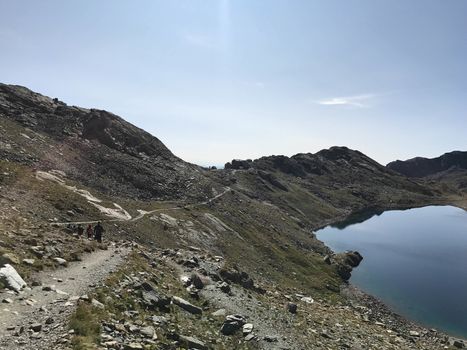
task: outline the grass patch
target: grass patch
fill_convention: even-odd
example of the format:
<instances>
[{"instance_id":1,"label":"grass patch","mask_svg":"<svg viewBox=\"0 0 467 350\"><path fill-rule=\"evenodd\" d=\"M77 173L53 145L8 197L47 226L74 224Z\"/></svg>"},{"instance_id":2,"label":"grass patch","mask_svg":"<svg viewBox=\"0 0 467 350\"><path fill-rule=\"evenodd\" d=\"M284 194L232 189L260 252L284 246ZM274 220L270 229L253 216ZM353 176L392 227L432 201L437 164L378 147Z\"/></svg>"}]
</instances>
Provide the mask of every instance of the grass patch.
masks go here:
<instances>
[{"instance_id":1,"label":"grass patch","mask_svg":"<svg viewBox=\"0 0 467 350\"><path fill-rule=\"evenodd\" d=\"M71 317L69 326L70 330L74 330L75 334L72 341L72 350L85 350L96 349L96 344L98 344L100 340L100 322L102 317L104 317L103 313L90 305L85 303L80 303L77 308L75 313Z\"/></svg>"}]
</instances>

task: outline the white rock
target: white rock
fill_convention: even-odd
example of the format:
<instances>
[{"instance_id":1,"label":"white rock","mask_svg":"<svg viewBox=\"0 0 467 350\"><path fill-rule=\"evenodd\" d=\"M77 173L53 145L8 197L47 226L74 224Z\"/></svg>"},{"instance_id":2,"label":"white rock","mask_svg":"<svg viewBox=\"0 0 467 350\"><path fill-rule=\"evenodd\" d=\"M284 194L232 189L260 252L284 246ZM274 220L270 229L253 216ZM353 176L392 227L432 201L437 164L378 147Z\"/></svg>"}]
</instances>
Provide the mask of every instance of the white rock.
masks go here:
<instances>
[{"instance_id":1,"label":"white rock","mask_svg":"<svg viewBox=\"0 0 467 350\"><path fill-rule=\"evenodd\" d=\"M62 266L66 266L67 265L67 261L66 260L62 258L57 257L52 259L57 263Z\"/></svg>"},{"instance_id":2,"label":"white rock","mask_svg":"<svg viewBox=\"0 0 467 350\"><path fill-rule=\"evenodd\" d=\"M253 327L254 327L252 323L245 323L247 324L243 325L243 335L245 336L249 334L253 331Z\"/></svg>"},{"instance_id":3,"label":"white rock","mask_svg":"<svg viewBox=\"0 0 467 350\"><path fill-rule=\"evenodd\" d=\"M14 290L18 292L27 285L26 284L26 283L12 266L8 264L4 264L6 265L0 269L0 282L1 282L8 288Z\"/></svg>"},{"instance_id":4,"label":"white rock","mask_svg":"<svg viewBox=\"0 0 467 350\"><path fill-rule=\"evenodd\" d=\"M312 304L314 302L313 298L309 297L302 297L300 300L303 302L310 304Z\"/></svg>"}]
</instances>

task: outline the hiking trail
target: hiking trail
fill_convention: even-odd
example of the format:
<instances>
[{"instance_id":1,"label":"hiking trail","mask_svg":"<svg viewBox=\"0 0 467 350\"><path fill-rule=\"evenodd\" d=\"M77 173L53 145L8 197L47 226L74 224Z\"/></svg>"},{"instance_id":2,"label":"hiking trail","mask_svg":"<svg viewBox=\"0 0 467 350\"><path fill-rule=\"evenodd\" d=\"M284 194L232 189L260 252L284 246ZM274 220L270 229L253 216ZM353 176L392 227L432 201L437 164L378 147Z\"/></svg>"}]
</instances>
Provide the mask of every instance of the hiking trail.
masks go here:
<instances>
[{"instance_id":1,"label":"hiking trail","mask_svg":"<svg viewBox=\"0 0 467 350\"><path fill-rule=\"evenodd\" d=\"M82 257L82 261L69 263L67 267L52 271L42 272L34 276L33 280L41 281L42 285L27 288L18 294L11 292L0 292L0 298L2 302L0 309L0 349L10 350L23 349L49 349L54 343L56 350L69 348L66 343L68 332L68 318L76 308L79 298L104 281L106 277L122 263L131 249L125 246L117 247L114 243L110 243L107 250L98 250ZM34 332L31 327L39 327L40 323L41 331Z\"/></svg>"}]
</instances>

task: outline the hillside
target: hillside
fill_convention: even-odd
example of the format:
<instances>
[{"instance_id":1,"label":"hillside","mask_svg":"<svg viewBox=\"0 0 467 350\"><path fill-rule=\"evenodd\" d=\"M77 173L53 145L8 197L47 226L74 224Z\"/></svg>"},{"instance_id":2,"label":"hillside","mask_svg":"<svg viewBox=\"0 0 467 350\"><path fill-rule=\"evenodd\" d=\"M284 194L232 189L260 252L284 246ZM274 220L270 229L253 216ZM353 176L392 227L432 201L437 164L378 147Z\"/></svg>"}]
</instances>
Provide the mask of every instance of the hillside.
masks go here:
<instances>
[{"instance_id":1,"label":"hillside","mask_svg":"<svg viewBox=\"0 0 467 350\"><path fill-rule=\"evenodd\" d=\"M156 325L159 340L152 337L147 347L174 349L188 342L179 340L181 332L186 332L215 348L246 348L289 349L353 347L393 348L436 349L444 335L427 333L414 339L409 330L421 329L402 320L365 295L355 300L343 294L351 269L358 264L358 253L335 254L314 236L313 231L327 224L338 222L353 214L364 211L414 207L431 204L451 203L453 194L436 185L404 176L379 164L360 152L343 147L335 147L315 153L265 157L255 160L233 160L220 170L209 170L179 159L155 137L107 111L69 106L55 98L46 97L22 87L1 84L0 89L0 246L1 263L11 263L30 284L41 270L50 271L61 267L56 257L69 261L85 259L85 253L103 247L77 237L67 225L102 221L105 228L104 240L132 249L122 266L111 273L109 279L97 281L89 292L104 306L103 311L89 310L86 297L78 303L77 314L70 316L76 329L81 312L97 322L95 330L84 328L71 341L77 349L107 340L119 348L131 349L124 342L144 342L129 331L134 326L141 331L150 318L161 315L170 320ZM179 295L202 308L203 315L221 307L229 313L241 313L255 322L255 338L244 339L239 333L233 337L217 334L224 318L187 315L175 307ZM159 293L174 296L168 304L159 307L154 298ZM388 329L400 328L397 339L380 330L382 320ZM299 302L298 317L287 305ZM192 276L192 282L180 281L184 275ZM24 344L39 346L30 337ZM365 308L366 303L374 309Z\"/></svg>"},{"instance_id":2,"label":"hillside","mask_svg":"<svg viewBox=\"0 0 467 350\"><path fill-rule=\"evenodd\" d=\"M418 157L404 161L397 160L386 165L387 167L404 175L410 177L425 177L448 171L463 171L467 170L467 152L457 151L446 153L438 157L429 159L429 158Z\"/></svg>"},{"instance_id":3,"label":"hillside","mask_svg":"<svg viewBox=\"0 0 467 350\"><path fill-rule=\"evenodd\" d=\"M413 178L419 178L431 185L438 184L443 186L444 191L454 193L464 197L467 193L467 152L457 151L453 151L431 159L420 157L415 158L404 161L395 161L388 164L388 168L406 176ZM467 206L463 204L464 209Z\"/></svg>"}]
</instances>

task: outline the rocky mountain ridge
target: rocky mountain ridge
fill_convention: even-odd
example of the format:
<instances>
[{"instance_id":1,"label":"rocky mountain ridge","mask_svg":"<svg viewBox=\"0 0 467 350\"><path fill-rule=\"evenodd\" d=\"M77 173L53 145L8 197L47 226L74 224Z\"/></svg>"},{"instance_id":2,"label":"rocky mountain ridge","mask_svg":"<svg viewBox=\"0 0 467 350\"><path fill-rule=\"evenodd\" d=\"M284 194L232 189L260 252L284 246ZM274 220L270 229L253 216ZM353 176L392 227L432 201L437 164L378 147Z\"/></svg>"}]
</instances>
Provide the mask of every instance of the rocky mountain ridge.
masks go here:
<instances>
[{"instance_id":1,"label":"rocky mountain ridge","mask_svg":"<svg viewBox=\"0 0 467 350\"><path fill-rule=\"evenodd\" d=\"M403 161L398 160L387 164L387 167L408 177L426 177L435 175L439 173L450 171L458 171L467 170L467 152L461 151L452 151L435 158L428 158L418 157Z\"/></svg>"}]
</instances>

